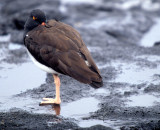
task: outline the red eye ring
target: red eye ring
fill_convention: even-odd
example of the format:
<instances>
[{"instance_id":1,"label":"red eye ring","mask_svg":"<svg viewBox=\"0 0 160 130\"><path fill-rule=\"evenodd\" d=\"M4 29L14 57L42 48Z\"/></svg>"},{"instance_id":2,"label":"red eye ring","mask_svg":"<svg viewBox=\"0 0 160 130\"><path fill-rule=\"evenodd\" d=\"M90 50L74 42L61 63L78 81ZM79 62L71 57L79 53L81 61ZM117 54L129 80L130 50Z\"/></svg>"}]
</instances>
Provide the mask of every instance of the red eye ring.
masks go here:
<instances>
[{"instance_id":1,"label":"red eye ring","mask_svg":"<svg viewBox=\"0 0 160 130\"><path fill-rule=\"evenodd\" d=\"M33 18L33 20L36 20L37 19L34 15Z\"/></svg>"}]
</instances>

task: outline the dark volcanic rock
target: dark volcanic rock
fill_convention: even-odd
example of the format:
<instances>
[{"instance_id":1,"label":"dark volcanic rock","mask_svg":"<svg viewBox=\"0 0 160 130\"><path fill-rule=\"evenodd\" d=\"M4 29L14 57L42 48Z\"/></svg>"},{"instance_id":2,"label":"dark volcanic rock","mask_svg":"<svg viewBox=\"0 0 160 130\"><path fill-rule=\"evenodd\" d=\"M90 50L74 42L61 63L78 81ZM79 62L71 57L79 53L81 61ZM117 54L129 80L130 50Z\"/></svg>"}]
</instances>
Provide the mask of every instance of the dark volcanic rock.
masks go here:
<instances>
[{"instance_id":1,"label":"dark volcanic rock","mask_svg":"<svg viewBox=\"0 0 160 130\"><path fill-rule=\"evenodd\" d=\"M10 130L12 129L16 130L21 129L37 129L41 130L46 129L56 129L54 130L63 129L76 129L79 127L71 120L67 119L63 119L53 115L35 114L31 114L25 111L19 110L10 111L12 112L4 113L0 113L0 129L5 129Z\"/></svg>"},{"instance_id":2,"label":"dark volcanic rock","mask_svg":"<svg viewBox=\"0 0 160 130\"><path fill-rule=\"evenodd\" d=\"M158 93L160 92L160 86L159 88L160 85L157 85L151 84L147 86L144 90L145 93L149 93L153 92Z\"/></svg>"},{"instance_id":3,"label":"dark volcanic rock","mask_svg":"<svg viewBox=\"0 0 160 130\"><path fill-rule=\"evenodd\" d=\"M156 42L155 41L154 46L159 46L160 44L159 40L158 42Z\"/></svg>"},{"instance_id":4,"label":"dark volcanic rock","mask_svg":"<svg viewBox=\"0 0 160 130\"><path fill-rule=\"evenodd\" d=\"M96 125L89 128L80 128L80 130L114 130L111 128L100 125Z\"/></svg>"},{"instance_id":5,"label":"dark volcanic rock","mask_svg":"<svg viewBox=\"0 0 160 130\"><path fill-rule=\"evenodd\" d=\"M121 130L137 130L141 129L146 130L156 130L160 129L160 120L158 121L154 121L156 120L145 123L147 122L144 123L141 123L137 126L132 126L128 127L128 126L121 127Z\"/></svg>"}]
</instances>

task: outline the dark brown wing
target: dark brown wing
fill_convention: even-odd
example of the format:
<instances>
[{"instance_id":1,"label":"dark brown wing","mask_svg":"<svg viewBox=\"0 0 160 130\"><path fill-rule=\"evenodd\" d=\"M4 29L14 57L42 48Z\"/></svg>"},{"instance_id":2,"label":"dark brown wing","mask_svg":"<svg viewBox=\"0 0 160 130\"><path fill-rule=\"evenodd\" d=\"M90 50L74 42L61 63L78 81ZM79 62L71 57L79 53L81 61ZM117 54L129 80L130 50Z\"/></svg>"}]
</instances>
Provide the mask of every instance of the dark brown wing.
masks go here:
<instances>
[{"instance_id":1,"label":"dark brown wing","mask_svg":"<svg viewBox=\"0 0 160 130\"><path fill-rule=\"evenodd\" d=\"M32 30L32 31L28 32L28 37L25 37L25 42L24 42L26 46L32 55L41 63L47 66L52 68L56 71L63 74L68 75L83 83L91 84L93 86L98 87L102 86L102 79L100 75L100 73L89 52L87 48L83 42L78 32L71 27L71 26L52 20L50 20L46 26L41 26L41 25ZM89 62L89 66L87 65L85 61Z\"/></svg>"}]
</instances>

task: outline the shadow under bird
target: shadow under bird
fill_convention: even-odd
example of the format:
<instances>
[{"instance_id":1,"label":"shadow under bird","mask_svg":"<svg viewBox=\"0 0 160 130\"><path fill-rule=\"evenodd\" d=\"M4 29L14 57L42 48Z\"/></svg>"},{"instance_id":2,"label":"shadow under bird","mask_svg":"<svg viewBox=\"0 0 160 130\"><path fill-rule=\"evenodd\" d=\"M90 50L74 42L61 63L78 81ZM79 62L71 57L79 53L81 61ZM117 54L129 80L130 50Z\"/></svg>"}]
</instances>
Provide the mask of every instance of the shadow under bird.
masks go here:
<instances>
[{"instance_id":1,"label":"shadow under bird","mask_svg":"<svg viewBox=\"0 0 160 130\"><path fill-rule=\"evenodd\" d=\"M46 21L46 17L43 11L36 9L31 12L25 24L24 29L25 30L24 37L24 44L32 60L38 67L47 72L53 74L53 76L56 88L56 95L55 99L51 98L43 98L43 101L39 104L41 105L54 104L59 104L61 103L60 94L60 80L58 76L60 74L67 75L79 81L80 82L91 85L92 87L97 88L101 87L103 84L102 78L99 70L92 58L90 53L83 41L79 33L72 27L68 25L56 20L52 20Z\"/></svg>"}]
</instances>

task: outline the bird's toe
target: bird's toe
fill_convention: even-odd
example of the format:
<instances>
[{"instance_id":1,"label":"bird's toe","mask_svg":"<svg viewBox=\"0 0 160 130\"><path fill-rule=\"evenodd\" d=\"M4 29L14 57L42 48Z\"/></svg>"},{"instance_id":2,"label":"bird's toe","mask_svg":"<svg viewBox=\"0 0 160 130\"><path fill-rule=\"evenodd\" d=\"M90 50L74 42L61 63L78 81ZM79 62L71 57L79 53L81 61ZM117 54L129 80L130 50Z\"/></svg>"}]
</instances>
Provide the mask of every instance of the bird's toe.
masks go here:
<instances>
[{"instance_id":1,"label":"bird's toe","mask_svg":"<svg viewBox=\"0 0 160 130\"><path fill-rule=\"evenodd\" d=\"M43 98L43 101L41 101L40 105L47 105L60 104L61 102L61 101L56 99L50 98Z\"/></svg>"}]
</instances>

